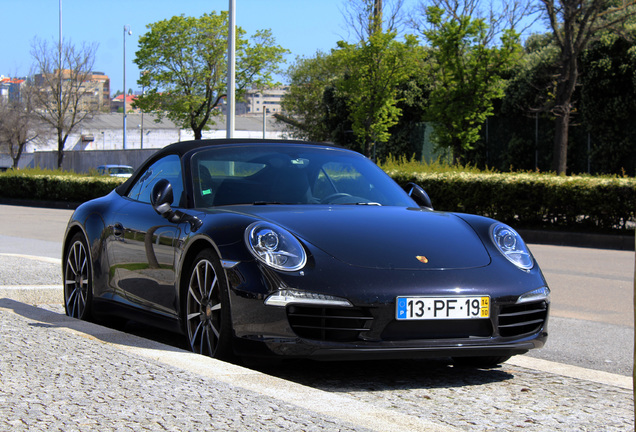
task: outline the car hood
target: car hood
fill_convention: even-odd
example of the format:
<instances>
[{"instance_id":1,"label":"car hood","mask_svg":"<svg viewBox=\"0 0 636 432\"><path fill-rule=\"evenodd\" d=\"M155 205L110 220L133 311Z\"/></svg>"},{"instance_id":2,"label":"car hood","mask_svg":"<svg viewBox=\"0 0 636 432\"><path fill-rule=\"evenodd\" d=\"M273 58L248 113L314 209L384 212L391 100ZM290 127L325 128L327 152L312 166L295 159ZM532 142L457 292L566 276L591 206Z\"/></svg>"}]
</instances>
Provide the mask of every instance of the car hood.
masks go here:
<instances>
[{"instance_id":1,"label":"car hood","mask_svg":"<svg viewBox=\"0 0 636 432\"><path fill-rule=\"evenodd\" d=\"M490 257L482 241L472 228L462 219L451 213L437 212L399 207L359 206L334 206L241 206L241 212L278 224L336 259L354 266L373 268L422 270L463 269L487 266L490 262Z\"/></svg>"}]
</instances>

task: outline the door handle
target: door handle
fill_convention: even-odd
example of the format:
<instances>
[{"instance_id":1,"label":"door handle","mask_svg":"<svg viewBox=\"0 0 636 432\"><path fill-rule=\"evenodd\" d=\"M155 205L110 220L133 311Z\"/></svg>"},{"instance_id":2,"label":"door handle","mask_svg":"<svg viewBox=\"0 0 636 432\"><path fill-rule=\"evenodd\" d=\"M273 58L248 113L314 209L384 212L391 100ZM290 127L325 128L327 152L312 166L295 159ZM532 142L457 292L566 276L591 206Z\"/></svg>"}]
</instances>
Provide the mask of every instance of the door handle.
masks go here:
<instances>
[{"instance_id":1,"label":"door handle","mask_svg":"<svg viewBox=\"0 0 636 432\"><path fill-rule=\"evenodd\" d=\"M122 224L120 223L116 223L113 227L113 235L116 237L123 237L123 235L124 229Z\"/></svg>"}]
</instances>

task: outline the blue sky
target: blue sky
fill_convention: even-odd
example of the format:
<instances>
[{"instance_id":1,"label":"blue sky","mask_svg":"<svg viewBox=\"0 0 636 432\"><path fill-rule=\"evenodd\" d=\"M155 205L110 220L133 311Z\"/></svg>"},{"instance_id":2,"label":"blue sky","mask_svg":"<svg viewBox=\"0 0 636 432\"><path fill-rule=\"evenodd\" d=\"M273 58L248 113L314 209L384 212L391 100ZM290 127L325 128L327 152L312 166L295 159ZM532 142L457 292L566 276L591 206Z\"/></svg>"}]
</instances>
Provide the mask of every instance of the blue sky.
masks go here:
<instances>
[{"instance_id":1,"label":"blue sky","mask_svg":"<svg viewBox=\"0 0 636 432\"><path fill-rule=\"evenodd\" d=\"M128 24L134 33L126 39L126 86L135 89L139 72L133 63L138 37L147 31L146 25L175 15L200 16L205 12L228 10L229 0L107 0L103 1L81 0L62 0L62 24L63 38L79 46L82 42L99 43L94 70L104 72L111 78L111 90L113 94L122 88L123 64L123 27ZM337 41L348 38L343 15L344 0L236 0L236 24L246 30L249 36L259 29L270 28L278 43L292 52L288 59L288 63L298 56L312 56L318 50L327 51L336 46ZM32 62L30 51L32 42L35 36L57 43L59 30L59 0L0 0L3 18L0 28L0 38L3 42L0 57L0 75L13 77L28 75ZM417 0L406 0L412 4Z\"/></svg>"}]
</instances>

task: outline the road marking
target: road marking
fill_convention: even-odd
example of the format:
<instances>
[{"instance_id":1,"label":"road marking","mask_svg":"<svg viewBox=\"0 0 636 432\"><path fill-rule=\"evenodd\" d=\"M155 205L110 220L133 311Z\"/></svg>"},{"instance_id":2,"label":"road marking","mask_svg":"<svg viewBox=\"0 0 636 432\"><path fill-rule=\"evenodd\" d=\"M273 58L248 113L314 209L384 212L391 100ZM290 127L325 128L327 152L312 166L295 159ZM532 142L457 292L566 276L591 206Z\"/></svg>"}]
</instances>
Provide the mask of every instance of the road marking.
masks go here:
<instances>
[{"instance_id":1,"label":"road marking","mask_svg":"<svg viewBox=\"0 0 636 432\"><path fill-rule=\"evenodd\" d=\"M53 264L61 265L61 259L57 258L46 257L21 254L5 253L0 253L0 256L13 257L27 259L35 260L43 262L45 262Z\"/></svg>"},{"instance_id":2,"label":"road marking","mask_svg":"<svg viewBox=\"0 0 636 432\"><path fill-rule=\"evenodd\" d=\"M16 291L19 290L33 291L42 290L62 290L64 286L60 285L4 285L0 285L0 290Z\"/></svg>"}]
</instances>

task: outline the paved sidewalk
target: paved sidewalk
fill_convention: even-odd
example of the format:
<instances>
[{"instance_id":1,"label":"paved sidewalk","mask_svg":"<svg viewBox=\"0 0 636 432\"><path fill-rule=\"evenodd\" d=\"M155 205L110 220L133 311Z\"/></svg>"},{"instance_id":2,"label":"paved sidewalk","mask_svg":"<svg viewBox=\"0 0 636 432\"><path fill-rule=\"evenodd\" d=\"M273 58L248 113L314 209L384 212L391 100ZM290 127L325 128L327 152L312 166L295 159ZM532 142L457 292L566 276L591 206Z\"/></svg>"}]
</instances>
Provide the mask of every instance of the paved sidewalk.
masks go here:
<instances>
[{"instance_id":1,"label":"paved sidewalk","mask_svg":"<svg viewBox=\"0 0 636 432\"><path fill-rule=\"evenodd\" d=\"M69 318L59 312L59 304L49 310L6 299L0 299L0 431L155 431L164 430L333 431L432 431L489 430L618 431L633 430L633 408L631 387L624 377L608 374L580 376L579 371L565 367L562 373L541 371L525 367L535 365L534 359L519 357L516 364L507 364L503 373L512 375L510 379L466 382L461 386L448 385L452 378L441 376L427 376L427 385L404 387L403 383L393 383L396 391L377 391L359 388L343 391L342 382L322 379L320 373L312 372L307 386L180 350L176 348L93 324ZM351 377L352 387L358 377Z\"/></svg>"}]
</instances>

